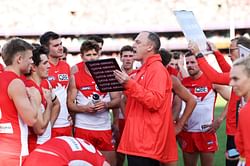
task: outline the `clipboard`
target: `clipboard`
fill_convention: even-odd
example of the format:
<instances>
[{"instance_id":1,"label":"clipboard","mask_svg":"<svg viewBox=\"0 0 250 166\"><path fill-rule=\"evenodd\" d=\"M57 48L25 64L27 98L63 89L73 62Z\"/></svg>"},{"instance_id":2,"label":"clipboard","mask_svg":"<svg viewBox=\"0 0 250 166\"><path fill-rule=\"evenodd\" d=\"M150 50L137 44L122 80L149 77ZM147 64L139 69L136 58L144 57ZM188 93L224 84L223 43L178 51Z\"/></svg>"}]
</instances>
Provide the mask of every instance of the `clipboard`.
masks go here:
<instances>
[{"instance_id":1,"label":"clipboard","mask_svg":"<svg viewBox=\"0 0 250 166\"><path fill-rule=\"evenodd\" d=\"M121 70L115 58L108 58L110 59L105 59L92 61L86 62L85 63L92 76L96 83L98 88L101 92L105 92L122 91L124 90L123 86L117 81L113 73L115 69L116 70L122 71Z\"/></svg>"},{"instance_id":2,"label":"clipboard","mask_svg":"<svg viewBox=\"0 0 250 166\"><path fill-rule=\"evenodd\" d=\"M174 15L176 16L177 21L179 24L185 37L188 41L193 41L198 44L198 46L200 50L203 54L209 54L213 52L211 51L209 51L205 34L198 23L194 14L192 11L180 10L178 11L174 11Z\"/></svg>"}]
</instances>

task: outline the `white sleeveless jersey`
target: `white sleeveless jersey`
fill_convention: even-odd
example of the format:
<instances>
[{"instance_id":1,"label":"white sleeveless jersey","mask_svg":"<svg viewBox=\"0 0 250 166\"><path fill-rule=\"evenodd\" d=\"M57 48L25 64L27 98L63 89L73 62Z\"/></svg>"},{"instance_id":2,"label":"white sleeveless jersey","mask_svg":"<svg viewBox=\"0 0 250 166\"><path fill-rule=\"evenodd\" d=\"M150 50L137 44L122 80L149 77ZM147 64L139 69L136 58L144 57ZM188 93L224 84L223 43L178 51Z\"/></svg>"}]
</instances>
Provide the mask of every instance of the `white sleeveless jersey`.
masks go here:
<instances>
[{"instance_id":1,"label":"white sleeveless jersey","mask_svg":"<svg viewBox=\"0 0 250 166\"><path fill-rule=\"evenodd\" d=\"M111 119L110 114L108 110L104 110L99 112L93 113L76 113L75 120L75 125L76 127L91 130L107 130L111 129ZM82 93L78 91L77 98L77 102L80 106L81 104L85 105L92 102L91 96L88 97L83 95ZM101 100L105 102L109 102L110 101L110 97L109 94L104 95L100 96Z\"/></svg>"},{"instance_id":2,"label":"white sleeveless jersey","mask_svg":"<svg viewBox=\"0 0 250 166\"><path fill-rule=\"evenodd\" d=\"M203 125L207 125L212 123L213 121L215 104L216 98L217 96L215 91L214 91L211 83L203 73L199 78L195 80L191 79L191 77L184 78L182 82L184 86L190 90L190 91L194 96L196 98L197 104L191 115L187 121L184 127L184 130L191 132L204 132L208 129Z\"/></svg>"},{"instance_id":3,"label":"white sleeveless jersey","mask_svg":"<svg viewBox=\"0 0 250 166\"><path fill-rule=\"evenodd\" d=\"M91 76L85 71L84 67L80 67L78 72L74 74L75 78L75 82L77 90L78 90L76 100L77 104L82 105L87 105L88 103L92 103L93 99L92 98L93 94L98 94L100 98L100 100L104 102L108 102L111 100L110 97L109 93L104 93L100 92L95 82ZM107 130L111 129L111 119L110 114L108 110L105 110L94 113L76 113L75 120L75 127L91 130Z\"/></svg>"},{"instance_id":4,"label":"white sleeveless jersey","mask_svg":"<svg viewBox=\"0 0 250 166\"><path fill-rule=\"evenodd\" d=\"M48 79L53 89L53 93L55 93L60 103L60 112L57 119L56 120L54 125L53 128L58 128L70 126L70 122L68 120L69 115L67 106L66 102L67 98L67 90L69 82L70 71L70 67L66 62L60 61L59 61L57 65L52 65L54 64L50 63L50 67Z\"/></svg>"}]
</instances>

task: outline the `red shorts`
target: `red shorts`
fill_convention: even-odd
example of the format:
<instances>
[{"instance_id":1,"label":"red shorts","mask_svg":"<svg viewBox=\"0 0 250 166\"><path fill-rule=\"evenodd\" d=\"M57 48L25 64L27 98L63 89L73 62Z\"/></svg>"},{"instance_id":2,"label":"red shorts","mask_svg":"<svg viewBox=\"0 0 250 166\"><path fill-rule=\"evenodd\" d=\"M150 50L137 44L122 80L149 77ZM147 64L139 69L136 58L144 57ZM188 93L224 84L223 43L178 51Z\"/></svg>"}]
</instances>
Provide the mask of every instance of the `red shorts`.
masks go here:
<instances>
[{"instance_id":1,"label":"red shorts","mask_svg":"<svg viewBox=\"0 0 250 166\"><path fill-rule=\"evenodd\" d=\"M110 130L103 130L99 131L93 130L88 130L75 127L75 137L77 138L81 138L89 142L96 148L101 151L114 151L114 144L112 142L112 131Z\"/></svg>"},{"instance_id":2,"label":"red shorts","mask_svg":"<svg viewBox=\"0 0 250 166\"><path fill-rule=\"evenodd\" d=\"M182 131L178 136L183 152L190 152L188 153L197 152L214 152L218 150L218 145L216 133L197 132L188 132Z\"/></svg>"},{"instance_id":3,"label":"red shorts","mask_svg":"<svg viewBox=\"0 0 250 166\"><path fill-rule=\"evenodd\" d=\"M72 126L68 126L66 127L56 128L52 128L52 131L51 138L59 136L72 136Z\"/></svg>"}]
</instances>

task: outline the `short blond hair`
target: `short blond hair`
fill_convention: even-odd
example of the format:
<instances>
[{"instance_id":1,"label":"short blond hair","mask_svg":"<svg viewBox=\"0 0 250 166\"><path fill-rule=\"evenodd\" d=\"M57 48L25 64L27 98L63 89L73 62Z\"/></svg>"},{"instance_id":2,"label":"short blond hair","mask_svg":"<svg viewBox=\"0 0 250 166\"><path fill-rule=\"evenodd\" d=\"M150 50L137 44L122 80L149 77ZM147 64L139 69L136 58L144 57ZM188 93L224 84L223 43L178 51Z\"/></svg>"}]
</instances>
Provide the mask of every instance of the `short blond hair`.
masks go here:
<instances>
[{"instance_id":1,"label":"short blond hair","mask_svg":"<svg viewBox=\"0 0 250 166\"><path fill-rule=\"evenodd\" d=\"M233 67L238 66L243 66L244 67L244 71L245 71L248 77L250 77L250 54L249 56L242 58L240 58L234 61L233 63Z\"/></svg>"}]
</instances>

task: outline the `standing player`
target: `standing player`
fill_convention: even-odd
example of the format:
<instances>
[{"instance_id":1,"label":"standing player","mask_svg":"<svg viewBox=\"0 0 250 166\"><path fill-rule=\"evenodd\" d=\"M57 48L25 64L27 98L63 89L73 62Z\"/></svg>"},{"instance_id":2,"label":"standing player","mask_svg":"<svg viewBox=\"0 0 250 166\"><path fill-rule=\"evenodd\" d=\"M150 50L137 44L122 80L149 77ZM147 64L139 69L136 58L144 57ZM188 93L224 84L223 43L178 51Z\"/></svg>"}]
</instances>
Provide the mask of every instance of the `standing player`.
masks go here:
<instances>
[{"instance_id":1,"label":"standing player","mask_svg":"<svg viewBox=\"0 0 250 166\"><path fill-rule=\"evenodd\" d=\"M33 88L26 88L24 83L21 79L21 75L28 72L31 68L32 60L32 51L33 47L28 43L23 40L18 38L14 38L9 41L3 46L2 53L3 59L6 66L5 71L0 74L0 165L16 166L21 165L23 158L28 155L28 144L27 140L28 136L28 130L27 125L32 126L36 123L37 119L37 112L40 106L36 93Z\"/></svg>"},{"instance_id":2,"label":"standing player","mask_svg":"<svg viewBox=\"0 0 250 166\"><path fill-rule=\"evenodd\" d=\"M102 152L111 165L115 165L115 155L114 146L112 142L111 120L109 112L109 109L115 108L119 108L120 98L120 93L116 92L104 93L100 92L85 63L86 62L98 59L99 55L98 56L99 47L96 42L90 41L84 41L81 46L81 54L83 62L77 64L78 68L78 72L71 76L70 83L68 91L68 98L67 103L70 110L76 113L75 116L75 137L82 138L88 141L92 144L99 150ZM98 97L99 99L94 98Z\"/></svg>"},{"instance_id":3,"label":"standing player","mask_svg":"<svg viewBox=\"0 0 250 166\"><path fill-rule=\"evenodd\" d=\"M230 99L228 105L228 110L226 118L226 131L227 135L226 154L225 152L226 160L226 165L229 166L236 166L238 162L238 158L239 154L236 149L236 147L234 141L234 136L237 130L238 114L241 103L240 97L236 95L236 93L232 90ZM227 62L221 53L217 50L210 43L210 46L223 72L224 73L219 73L209 65L204 56L201 54L199 49L196 43L192 42L189 43L189 48L196 56L199 65L201 69L206 75L212 83L218 84L229 85L230 78L229 73L231 69L231 67ZM230 49L229 47L231 61L234 61L240 57L238 44L239 45L240 44L244 46L245 47L250 48L250 41L248 38L244 37L238 37L240 38L235 38L231 40Z\"/></svg>"},{"instance_id":4,"label":"standing player","mask_svg":"<svg viewBox=\"0 0 250 166\"><path fill-rule=\"evenodd\" d=\"M182 80L182 84L189 89L191 93L196 97L197 104L194 110L183 129L179 136L179 139L181 143L181 147L183 152L183 156L185 165L192 166L196 166L199 157L200 157L202 166L212 166L213 164L214 153L218 148L217 138L215 133L217 129L219 123L220 124L224 118L224 112L218 119L214 120L214 108L217 94L217 92L221 94L224 98L228 100L230 95L229 90L225 87L218 85L213 85L205 75L201 71L198 66L195 56L190 51L185 55L188 72L190 76Z\"/></svg>"},{"instance_id":5,"label":"standing player","mask_svg":"<svg viewBox=\"0 0 250 166\"><path fill-rule=\"evenodd\" d=\"M42 46L38 46L33 50L33 54L32 58L33 60L33 64L30 73L26 74L25 73L26 77L25 81L26 87L35 87L36 90L39 95L40 103L41 106L39 111L38 112L38 119L33 128L29 128L29 138L28 142L29 146L29 151L31 152L37 145L42 144L47 141L51 138L51 128L53 125L59 113L60 109L60 104L56 96L54 95L52 100L51 90L51 86L50 86L48 81L46 80L48 76L49 67L48 57L47 59L48 50Z\"/></svg>"},{"instance_id":6,"label":"standing player","mask_svg":"<svg viewBox=\"0 0 250 166\"><path fill-rule=\"evenodd\" d=\"M49 50L49 55L48 55L50 67L48 79L51 85L52 85L53 91L55 93L59 100L60 104L60 111L59 115L54 124L52 131L52 137L59 136L71 136L72 134L72 129L70 121L70 117L67 106L66 102L67 96L67 90L69 82L70 70L70 66L65 62L60 60L60 56L61 58L63 53L63 48L60 36L57 34L53 32L50 31L45 33L40 37L40 43Z\"/></svg>"},{"instance_id":7,"label":"standing player","mask_svg":"<svg viewBox=\"0 0 250 166\"><path fill-rule=\"evenodd\" d=\"M246 103L240 111L239 114L239 118L238 129L235 137L235 141L238 152L239 151L241 158L238 164L240 166L250 165L250 131L249 125L250 125L249 121L250 115L250 83L249 85L250 79L250 57L246 57L248 58L242 58L237 60L233 63L233 67L230 74L230 80L231 78L230 84L237 95L243 97Z\"/></svg>"},{"instance_id":8,"label":"standing player","mask_svg":"<svg viewBox=\"0 0 250 166\"><path fill-rule=\"evenodd\" d=\"M194 97L191 92L190 92L184 87L179 79L174 75L170 72L169 72L171 76L172 82L173 99L172 114L175 125L176 134L179 134L183 128L186 122L194 109L196 105L196 101ZM172 55L171 53L164 49L160 49L160 54L162 59L162 63L168 70L168 64L170 61ZM181 112L182 100L185 102L185 107L181 116L179 116L180 112Z\"/></svg>"}]
</instances>

